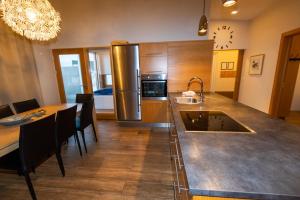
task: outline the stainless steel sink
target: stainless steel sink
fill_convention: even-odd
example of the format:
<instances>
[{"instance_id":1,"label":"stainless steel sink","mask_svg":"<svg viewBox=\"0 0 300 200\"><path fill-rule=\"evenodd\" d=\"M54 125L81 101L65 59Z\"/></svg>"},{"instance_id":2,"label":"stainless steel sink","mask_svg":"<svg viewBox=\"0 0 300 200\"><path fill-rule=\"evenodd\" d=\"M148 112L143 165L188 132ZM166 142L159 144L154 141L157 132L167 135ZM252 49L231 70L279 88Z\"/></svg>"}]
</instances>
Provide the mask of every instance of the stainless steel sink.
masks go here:
<instances>
[{"instance_id":1,"label":"stainless steel sink","mask_svg":"<svg viewBox=\"0 0 300 200\"><path fill-rule=\"evenodd\" d=\"M179 97L175 97L175 102L179 104L187 104L191 105L198 104L202 103L202 102L198 96L192 97L185 97L181 96Z\"/></svg>"},{"instance_id":2,"label":"stainless steel sink","mask_svg":"<svg viewBox=\"0 0 300 200\"><path fill-rule=\"evenodd\" d=\"M221 111L180 111L181 117L183 122L185 126L186 132L201 132L205 133L210 132L214 132L235 133L254 133L256 132L245 125L229 116L223 112Z\"/></svg>"}]
</instances>

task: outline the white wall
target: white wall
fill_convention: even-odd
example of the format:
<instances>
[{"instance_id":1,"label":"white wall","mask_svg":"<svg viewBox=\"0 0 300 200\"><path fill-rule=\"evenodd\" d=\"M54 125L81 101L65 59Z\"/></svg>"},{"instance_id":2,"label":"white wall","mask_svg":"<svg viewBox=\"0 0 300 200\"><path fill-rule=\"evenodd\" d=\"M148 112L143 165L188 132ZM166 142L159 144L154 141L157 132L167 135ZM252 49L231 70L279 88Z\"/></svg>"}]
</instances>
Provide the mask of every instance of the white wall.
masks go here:
<instances>
[{"instance_id":1,"label":"white wall","mask_svg":"<svg viewBox=\"0 0 300 200\"><path fill-rule=\"evenodd\" d=\"M294 93L294 94L291 107L291 111L300 111L300 64L299 67L297 79L295 88Z\"/></svg>"},{"instance_id":2,"label":"white wall","mask_svg":"<svg viewBox=\"0 0 300 200\"><path fill-rule=\"evenodd\" d=\"M199 20L202 14L202 6L203 2L198 0L182 0L63 0L49 0L55 8L61 13L62 21L62 30L57 39L49 43L49 46L34 45L39 75L41 80L41 84L43 97L46 104L59 103L59 98L56 77L52 58L51 49L56 48L88 47L107 46L114 40L127 40L130 42L138 42L190 40L208 39L205 37L198 37L197 32ZM207 7L206 12L208 15L209 5L209 1L207 1Z\"/></svg>"},{"instance_id":3,"label":"white wall","mask_svg":"<svg viewBox=\"0 0 300 200\"><path fill-rule=\"evenodd\" d=\"M284 1L280 1L261 15L254 19L250 24L249 47L245 53L241 81L239 99L240 102L267 113L269 109L274 78L280 42L281 34L296 28L300 27L300 11L299 13L300 4L300 0L286 0ZM248 75L249 61L249 57L257 54L265 54L265 60L262 75L258 76Z\"/></svg>"},{"instance_id":4,"label":"white wall","mask_svg":"<svg viewBox=\"0 0 300 200\"><path fill-rule=\"evenodd\" d=\"M208 34L209 39L213 39L214 34L212 33L217 32L217 36L218 40L228 41L230 36L228 31L225 32L221 31L219 32L217 31L218 27L226 26L229 27L230 25L230 31L234 31L233 34L232 43L229 47L228 49L244 49L248 48L249 43L248 38L249 28L250 22L248 21L241 21L223 20L225 21L219 20L214 20L209 23L209 36ZM218 48L214 48L214 50L220 50L220 45Z\"/></svg>"},{"instance_id":5,"label":"white wall","mask_svg":"<svg viewBox=\"0 0 300 200\"><path fill-rule=\"evenodd\" d=\"M13 102L26 100L32 98L36 98L40 104L43 104L41 97L41 91L34 57L31 42L25 38L20 36L15 33L0 19L0 42L1 46L0 51L0 105L9 104Z\"/></svg>"}]
</instances>

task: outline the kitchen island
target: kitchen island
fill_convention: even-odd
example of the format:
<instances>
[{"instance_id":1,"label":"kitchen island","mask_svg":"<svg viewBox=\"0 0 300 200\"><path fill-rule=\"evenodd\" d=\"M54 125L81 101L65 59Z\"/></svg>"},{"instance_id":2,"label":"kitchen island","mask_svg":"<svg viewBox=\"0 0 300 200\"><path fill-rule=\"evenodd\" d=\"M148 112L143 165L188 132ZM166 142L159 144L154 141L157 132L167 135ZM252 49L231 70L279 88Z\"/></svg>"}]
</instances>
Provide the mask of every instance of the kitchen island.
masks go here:
<instances>
[{"instance_id":1,"label":"kitchen island","mask_svg":"<svg viewBox=\"0 0 300 200\"><path fill-rule=\"evenodd\" d=\"M276 199L280 200L293 199L300 199L300 127L288 124L282 120L271 118L266 114L241 104L235 102L230 99L214 93L206 94L205 102L197 105L190 105L178 104L174 101L174 97L181 95L178 93L169 93L171 115L173 119L174 128L170 135L176 140L171 142L171 151L172 157L175 162L175 171L178 172L175 176L174 188L181 193L187 191L189 198L198 199L210 199L209 197L218 197L242 199ZM213 110L222 111L255 131L257 133L240 133L218 132L187 133L180 115L182 110ZM185 184L179 181L183 173ZM175 146L172 152L172 145Z\"/></svg>"}]
</instances>

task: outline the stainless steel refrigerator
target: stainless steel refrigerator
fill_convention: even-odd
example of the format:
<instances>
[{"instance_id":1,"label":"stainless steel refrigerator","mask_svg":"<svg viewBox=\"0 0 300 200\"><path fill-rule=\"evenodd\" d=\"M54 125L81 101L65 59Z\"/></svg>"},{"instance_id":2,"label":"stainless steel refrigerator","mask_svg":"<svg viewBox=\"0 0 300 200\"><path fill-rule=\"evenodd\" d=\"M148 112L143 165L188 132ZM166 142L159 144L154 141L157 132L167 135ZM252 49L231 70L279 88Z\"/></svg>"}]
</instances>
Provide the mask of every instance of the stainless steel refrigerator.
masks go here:
<instances>
[{"instance_id":1,"label":"stainless steel refrigerator","mask_svg":"<svg viewBox=\"0 0 300 200\"><path fill-rule=\"evenodd\" d=\"M113 70L113 74L115 94L115 102L117 113L117 121L134 121L141 120L141 116L140 99L141 101L140 92L140 78L139 55L139 46L135 44L128 44L124 45L113 45L112 48Z\"/></svg>"}]
</instances>

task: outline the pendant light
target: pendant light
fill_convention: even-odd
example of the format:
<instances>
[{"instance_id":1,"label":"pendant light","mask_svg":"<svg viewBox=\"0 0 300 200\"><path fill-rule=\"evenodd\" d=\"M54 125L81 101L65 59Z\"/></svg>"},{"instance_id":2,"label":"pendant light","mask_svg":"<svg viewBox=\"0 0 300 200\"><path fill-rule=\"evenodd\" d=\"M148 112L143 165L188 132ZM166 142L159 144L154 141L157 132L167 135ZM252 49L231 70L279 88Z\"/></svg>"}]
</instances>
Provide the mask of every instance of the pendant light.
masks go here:
<instances>
[{"instance_id":1,"label":"pendant light","mask_svg":"<svg viewBox=\"0 0 300 200\"><path fill-rule=\"evenodd\" d=\"M60 30L60 23L61 19L59 14L52 6L48 0L0 0L0 9L2 13L2 18L7 25L11 27L13 31L29 39L33 40L46 41L55 38Z\"/></svg>"},{"instance_id":2,"label":"pendant light","mask_svg":"<svg viewBox=\"0 0 300 200\"><path fill-rule=\"evenodd\" d=\"M222 0L222 3L224 7L230 7L236 4L237 2L237 0Z\"/></svg>"},{"instance_id":3,"label":"pendant light","mask_svg":"<svg viewBox=\"0 0 300 200\"><path fill-rule=\"evenodd\" d=\"M198 35L201 36L205 36L207 34L208 26L208 21L206 16L205 15L205 0L202 1L204 2L203 9L203 15L201 17L199 24Z\"/></svg>"}]
</instances>

